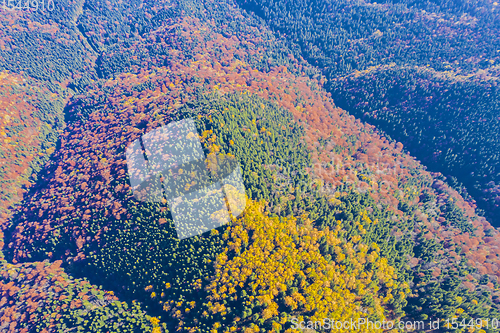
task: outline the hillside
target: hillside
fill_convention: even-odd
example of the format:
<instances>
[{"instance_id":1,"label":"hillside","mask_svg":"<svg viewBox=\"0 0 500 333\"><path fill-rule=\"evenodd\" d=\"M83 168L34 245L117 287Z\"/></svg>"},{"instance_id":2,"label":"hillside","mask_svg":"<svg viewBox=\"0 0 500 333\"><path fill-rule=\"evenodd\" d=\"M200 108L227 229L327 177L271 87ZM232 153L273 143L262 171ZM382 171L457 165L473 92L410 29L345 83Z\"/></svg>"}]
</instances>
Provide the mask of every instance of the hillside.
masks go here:
<instances>
[{"instance_id":1,"label":"hillside","mask_svg":"<svg viewBox=\"0 0 500 333\"><path fill-rule=\"evenodd\" d=\"M4 223L13 205L21 200L23 194L35 179L37 173L47 161L50 155L54 151L57 138L64 122L63 111L64 102L59 94L52 92L39 81L26 79L21 76L11 74L3 71L0 75L0 107L3 112L0 121L0 135L3 143L0 149L0 188L2 200L0 207L0 224Z\"/></svg>"},{"instance_id":2,"label":"hillside","mask_svg":"<svg viewBox=\"0 0 500 333\"><path fill-rule=\"evenodd\" d=\"M425 166L405 151L402 144L336 106L321 70L307 63L305 54L288 47L287 40L277 36L260 20L229 1L183 1L148 4L89 1L68 4L62 12L18 16L16 30L3 29L2 34L16 33L31 25L51 24L60 30L30 43L34 49L59 40L63 31L72 49L50 53L58 67L51 75L37 75L35 63L22 73L6 59L17 48L30 49L13 38L0 50L6 99L24 113L15 115L34 128L57 123L57 145L50 135L29 131L32 147L51 147L40 171L34 168L30 154L17 169L3 161L4 173L25 180L8 189L17 195L5 195L4 254L1 276L3 313L12 327L23 327L27 332L60 331L81 325L78 331L93 332L174 332L292 332L292 318L308 320L332 319L408 320L500 318L499 232L478 212L474 201L449 186L441 174L427 171ZM178 240L171 208L164 202L140 202L134 197L127 168L126 148L141 136L172 122L187 118L194 120L203 150L209 156L216 153L235 157L241 165L247 200L245 212L225 225L189 239ZM58 120L35 115L40 105L24 98L20 76L38 83L37 97L50 90L54 99L47 100ZM45 307L39 317L32 316L23 299L10 300L16 288L25 288L26 299L39 299L34 295L46 293L53 308ZM355 81L347 71L338 79L344 92L374 75L394 67L382 67L357 74ZM385 119L375 106L383 97L374 94L368 114L377 119ZM19 135L8 134L13 142L28 142ZM457 88L458 77L444 83ZM437 80L429 69L420 73ZM3 158L11 164L12 154ZM92 311L77 312L83 306ZM358 332L374 332L364 328Z\"/></svg>"},{"instance_id":3,"label":"hillside","mask_svg":"<svg viewBox=\"0 0 500 333\"><path fill-rule=\"evenodd\" d=\"M327 80L325 87L332 95L336 105L385 131L394 139L403 143L408 151L432 170L446 175L448 183L477 202L482 214L496 227L500 226L500 208L498 190L500 179L498 152L500 147L498 131L500 126L498 84L500 48L499 13L498 3L490 1L424 2L408 0L372 3L364 1L303 1L297 4L293 1L281 0L276 1L238 0L242 7L260 16L289 42L290 47L323 72Z\"/></svg>"}]
</instances>

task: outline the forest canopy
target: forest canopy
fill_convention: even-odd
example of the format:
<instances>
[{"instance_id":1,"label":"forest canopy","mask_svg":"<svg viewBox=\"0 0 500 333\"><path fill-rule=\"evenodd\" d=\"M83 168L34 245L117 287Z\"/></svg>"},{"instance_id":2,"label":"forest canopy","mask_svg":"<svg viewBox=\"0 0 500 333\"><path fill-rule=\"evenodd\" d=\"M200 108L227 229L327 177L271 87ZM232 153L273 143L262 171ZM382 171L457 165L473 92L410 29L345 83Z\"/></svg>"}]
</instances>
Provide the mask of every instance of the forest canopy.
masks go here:
<instances>
[{"instance_id":1,"label":"forest canopy","mask_svg":"<svg viewBox=\"0 0 500 333\"><path fill-rule=\"evenodd\" d=\"M385 1L380 3L333 1L162 1L157 2L88 0L56 3L56 11L8 11L0 7L0 259L0 330L27 332L293 332L293 320L315 321L323 318L382 321L439 321L445 332L466 332L470 327L445 327L447 317L466 323L482 318L500 318L500 236L494 227L498 213L498 57L499 19L495 5L488 1L450 2ZM182 186L164 188L176 194L196 187L202 165L221 155L241 166L245 211L196 236L180 239L169 200L143 201L135 193L126 149L152 132L189 118L197 129L189 133L207 159L175 170L170 176L183 178ZM494 332L493 327L480 327L484 332Z\"/></svg>"}]
</instances>

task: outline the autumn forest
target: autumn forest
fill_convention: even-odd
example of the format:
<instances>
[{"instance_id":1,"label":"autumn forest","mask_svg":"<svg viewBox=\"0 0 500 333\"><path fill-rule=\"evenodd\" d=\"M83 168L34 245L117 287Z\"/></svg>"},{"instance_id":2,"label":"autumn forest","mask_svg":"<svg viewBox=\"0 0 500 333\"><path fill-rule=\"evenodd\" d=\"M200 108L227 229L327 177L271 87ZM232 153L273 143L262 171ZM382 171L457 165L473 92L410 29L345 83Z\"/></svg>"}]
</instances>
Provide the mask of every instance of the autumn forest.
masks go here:
<instances>
[{"instance_id":1,"label":"autumn forest","mask_svg":"<svg viewBox=\"0 0 500 333\"><path fill-rule=\"evenodd\" d=\"M379 3L337 0L194 0L126 1L79 0L53 2L53 7L8 8L0 3L0 332L192 332L295 332L294 322L313 323L365 319L397 323L391 329L361 327L337 330L341 332L407 332L396 325L408 321L439 322L439 329L412 330L426 332L497 332L500 327L500 88L500 4L488 0L458 1L383 0ZM223 186L229 208L236 195L243 203L242 212L227 214L227 221L182 238L179 233L178 212L194 210L162 196L167 175L160 176L160 199L141 200L137 193L129 158L131 145L147 151L147 135L188 119L197 130L186 137L199 146L200 163L183 166L168 176L178 181L175 193L194 193L205 174L196 170L206 164L221 175L214 186L235 169L239 180ZM214 204L214 190L195 200L201 214ZM212 162L222 160L233 168L229 171ZM328 331L320 326L309 326L317 332ZM181 135L175 149L183 151Z\"/></svg>"}]
</instances>

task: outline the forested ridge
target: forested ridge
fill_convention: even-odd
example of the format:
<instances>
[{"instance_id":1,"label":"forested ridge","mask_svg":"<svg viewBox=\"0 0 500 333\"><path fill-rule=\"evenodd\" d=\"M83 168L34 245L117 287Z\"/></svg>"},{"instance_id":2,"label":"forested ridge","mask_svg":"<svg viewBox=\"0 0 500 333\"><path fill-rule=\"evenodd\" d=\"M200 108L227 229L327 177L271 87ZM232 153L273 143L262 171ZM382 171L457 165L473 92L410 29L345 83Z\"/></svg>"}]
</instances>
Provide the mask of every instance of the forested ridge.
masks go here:
<instances>
[{"instance_id":1,"label":"forested ridge","mask_svg":"<svg viewBox=\"0 0 500 333\"><path fill-rule=\"evenodd\" d=\"M500 50L499 11L497 2L484 1L450 2L424 1L385 1L374 3L362 1L268 1L238 0L242 7L263 17L272 28L280 32L303 57L322 71L328 81L324 84L338 106L387 132L393 138L403 143L412 155L420 159L428 167L447 176L449 184L471 195L490 222L496 226L500 225L498 186L499 180L498 160L499 142L499 122L497 81Z\"/></svg>"},{"instance_id":2,"label":"forested ridge","mask_svg":"<svg viewBox=\"0 0 500 333\"><path fill-rule=\"evenodd\" d=\"M478 215L474 202L449 186L441 174L428 172L422 164L403 150L403 145L334 105L334 101L321 70L306 63L308 56L274 35L262 22L230 1L182 1L154 3L84 1L63 5L60 12L10 14L4 33L2 92L17 111L2 119L3 142L24 142L20 137L29 135L35 152L21 146L20 167L11 167L13 152L2 147L2 182L12 175L21 179L10 189L15 195L2 196L4 242L0 286L3 330L31 332L233 332L292 332L292 317L308 320L335 319L407 320L500 318L499 234L484 217ZM247 199L245 213L225 225L189 239L178 240L169 206L164 202L148 203L136 201L130 184L125 153L128 145L149 132L171 122L193 118L204 153L235 157L242 167ZM48 42L65 43L59 34L64 33L72 47L54 50L51 56L62 57L50 75L44 75L42 62L22 71L7 60L11 52L30 49L9 34L57 26L32 42L35 49ZM358 85L347 69L338 80L345 91ZM372 73L385 70L390 78L392 67L382 67L354 75L368 79ZM379 120L385 115L375 108L362 110ZM382 96L374 94L368 105L384 104ZM463 77L443 78L443 85L453 85ZM24 122L28 135L10 122ZM421 70L419 75L436 75L430 70ZM465 162L457 157L452 169ZM466 328L451 329L442 331L466 332Z\"/></svg>"},{"instance_id":3,"label":"forested ridge","mask_svg":"<svg viewBox=\"0 0 500 333\"><path fill-rule=\"evenodd\" d=\"M356 74L336 81L334 90L336 94L351 94L355 98L337 103L341 107L351 110L357 110L356 115L383 127L393 137L404 138L409 151L416 152L429 168L441 171L449 176L452 184L457 186L464 195L476 200L491 222L497 224L499 196L498 179L499 152L498 135L500 129L498 80L496 76L489 77L487 72L470 76L461 76L450 72L442 73L423 68L381 68L367 71L365 79ZM428 123L440 125L434 130L428 131ZM368 83L373 81L375 76L379 84L374 86Z\"/></svg>"}]
</instances>

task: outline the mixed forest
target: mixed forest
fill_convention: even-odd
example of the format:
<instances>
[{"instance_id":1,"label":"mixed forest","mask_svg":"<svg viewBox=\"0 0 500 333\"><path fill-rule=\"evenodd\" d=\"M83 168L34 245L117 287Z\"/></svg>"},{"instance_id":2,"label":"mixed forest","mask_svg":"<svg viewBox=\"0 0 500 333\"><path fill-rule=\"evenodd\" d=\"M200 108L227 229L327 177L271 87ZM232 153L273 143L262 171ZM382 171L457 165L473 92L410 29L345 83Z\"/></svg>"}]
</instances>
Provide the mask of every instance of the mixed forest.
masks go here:
<instances>
[{"instance_id":1,"label":"mixed forest","mask_svg":"<svg viewBox=\"0 0 500 333\"><path fill-rule=\"evenodd\" d=\"M493 2L416 4L410 1L376 3L331 1L188 1L128 2L90 0L58 3L53 11L0 10L0 247L0 332L292 332L292 318L309 321L331 318L337 320L368 318L372 320L441 320L455 317L459 323L479 318L500 318L500 232L496 229L498 205L498 103L497 78L498 16ZM229 223L197 236L179 240L168 202L140 202L133 194L126 157L127 147L147 133L181 119L193 119L206 157L216 154L236 159L241 167L246 194L246 210ZM474 327L447 328L442 320L442 332L482 332Z\"/></svg>"},{"instance_id":2,"label":"mixed forest","mask_svg":"<svg viewBox=\"0 0 500 333\"><path fill-rule=\"evenodd\" d=\"M293 48L311 64L320 69L325 77L325 88L331 93L335 104L361 119L383 130L394 139L403 143L408 151L424 163L430 170L444 174L448 183L466 196L470 195L477 203L480 213L496 226L500 226L500 209L499 130L500 126L498 81L500 60L500 22L498 1L467 1L447 2L410 0L370 2L360 1L287 1L238 0L242 7L260 16L289 42Z\"/></svg>"}]
</instances>

